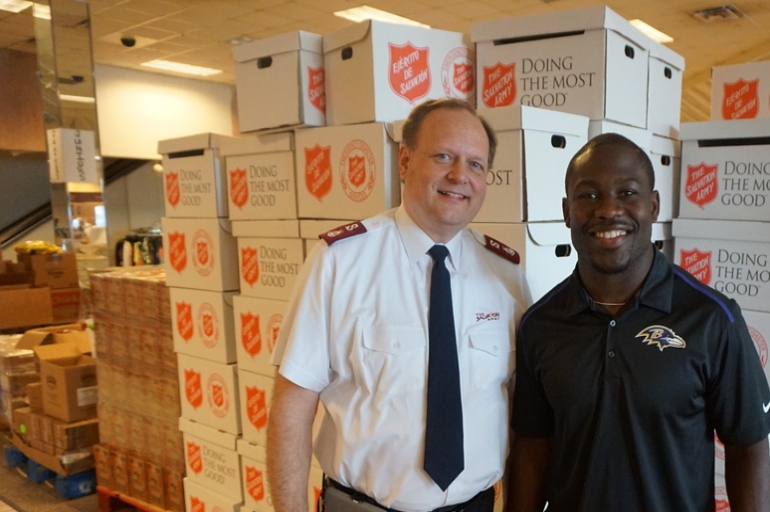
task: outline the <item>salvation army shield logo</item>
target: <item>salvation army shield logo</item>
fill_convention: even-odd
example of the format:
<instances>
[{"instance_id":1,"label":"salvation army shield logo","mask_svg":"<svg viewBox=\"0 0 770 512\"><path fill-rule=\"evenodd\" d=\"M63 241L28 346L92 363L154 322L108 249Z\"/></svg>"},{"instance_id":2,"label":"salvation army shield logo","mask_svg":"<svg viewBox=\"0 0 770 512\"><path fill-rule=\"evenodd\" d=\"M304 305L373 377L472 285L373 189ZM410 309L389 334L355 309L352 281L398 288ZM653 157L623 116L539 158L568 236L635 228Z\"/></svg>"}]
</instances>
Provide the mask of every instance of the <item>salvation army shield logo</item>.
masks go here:
<instances>
[{"instance_id":1,"label":"salvation army shield logo","mask_svg":"<svg viewBox=\"0 0 770 512\"><path fill-rule=\"evenodd\" d=\"M230 180L230 185L229 190L231 203L241 210L247 203L249 194L248 187L247 174L245 169L239 169L237 168L229 172Z\"/></svg>"},{"instance_id":2,"label":"salvation army shield logo","mask_svg":"<svg viewBox=\"0 0 770 512\"><path fill-rule=\"evenodd\" d=\"M363 202L369 197L375 185L376 177L376 162L373 151L364 140L355 139L347 143L342 152L340 160L340 182L344 192L353 202Z\"/></svg>"},{"instance_id":3,"label":"salvation army shield logo","mask_svg":"<svg viewBox=\"0 0 770 512\"><path fill-rule=\"evenodd\" d=\"M211 410L216 417L221 418L225 417L229 411L230 400L229 399L229 390L223 377L216 373L212 373L207 380L207 396L208 404Z\"/></svg>"},{"instance_id":4,"label":"salvation army shield logo","mask_svg":"<svg viewBox=\"0 0 770 512\"><path fill-rule=\"evenodd\" d=\"M730 507L727 493L726 488L718 485L715 489L715 512L730 512Z\"/></svg>"},{"instance_id":5,"label":"salvation army shield logo","mask_svg":"<svg viewBox=\"0 0 770 512\"><path fill-rule=\"evenodd\" d=\"M722 117L727 120L742 119L756 118L759 110L759 104L758 89L759 79L749 81L740 79L732 83L724 83L723 88Z\"/></svg>"},{"instance_id":6,"label":"salvation army shield logo","mask_svg":"<svg viewBox=\"0 0 770 512\"><path fill-rule=\"evenodd\" d=\"M200 474L203 469L203 465L201 449L199 445L193 442L187 442L187 453L188 467L196 474Z\"/></svg>"},{"instance_id":7,"label":"salvation army shield logo","mask_svg":"<svg viewBox=\"0 0 770 512\"><path fill-rule=\"evenodd\" d=\"M316 109L325 114L326 110L325 93L325 75L324 68L314 68L309 66L307 67L308 77L308 90L307 92L309 101Z\"/></svg>"},{"instance_id":8,"label":"salvation army shield logo","mask_svg":"<svg viewBox=\"0 0 770 512\"><path fill-rule=\"evenodd\" d=\"M748 328L750 335L755 347L757 350L762 368L766 368L765 367L767 363L768 353L768 347L767 342L762 334L755 328L749 325Z\"/></svg>"},{"instance_id":9,"label":"salvation army shield logo","mask_svg":"<svg viewBox=\"0 0 770 512\"><path fill-rule=\"evenodd\" d=\"M190 303L181 302L176 303L177 317L177 331L185 342L189 342L193 335L192 305Z\"/></svg>"},{"instance_id":10,"label":"salvation army shield logo","mask_svg":"<svg viewBox=\"0 0 770 512\"><path fill-rule=\"evenodd\" d=\"M188 403L195 409L199 408L203 402L203 393L201 379L201 373L193 370L184 370L185 382L185 395Z\"/></svg>"},{"instance_id":11,"label":"salvation army shield logo","mask_svg":"<svg viewBox=\"0 0 770 512\"><path fill-rule=\"evenodd\" d=\"M305 184L308 191L312 196L317 198L319 201L330 192L332 183L332 172L330 154L331 146L322 147L317 144L311 148L304 148L305 154Z\"/></svg>"},{"instance_id":12,"label":"salvation army shield logo","mask_svg":"<svg viewBox=\"0 0 770 512\"><path fill-rule=\"evenodd\" d=\"M245 465L246 473L246 485L248 494L256 501L262 501L265 497L265 489L263 472L253 466Z\"/></svg>"},{"instance_id":13,"label":"salvation army shield logo","mask_svg":"<svg viewBox=\"0 0 770 512\"><path fill-rule=\"evenodd\" d=\"M257 256L257 249L249 247L243 247L241 250L241 274L243 279L249 286L253 287L258 280L260 272L259 268L259 264Z\"/></svg>"},{"instance_id":14,"label":"salvation army shield logo","mask_svg":"<svg viewBox=\"0 0 770 512\"><path fill-rule=\"evenodd\" d=\"M507 106L512 105L516 97L517 92L515 74L515 62L508 65L498 62L493 66L484 66L484 80L482 92L482 99L485 106L492 108Z\"/></svg>"},{"instance_id":15,"label":"salvation army shield logo","mask_svg":"<svg viewBox=\"0 0 770 512\"><path fill-rule=\"evenodd\" d=\"M173 269L180 273L186 268L187 261L187 257L185 235L184 233L172 232L169 235L169 263Z\"/></svg>"},{"instance_id":16,"label":"salvation army shield logo","mask_svg":"<svg viewBox=\"0 0 770 512\"><path fill-rule=\"evenodd\" d=\"M405 99L411 104L428 94L431 88L431 78L429 62L429 47L416 47L409 42L403 45L388 43L390 60L389 65L389 84L395 94Z\"/></svg>"},{"instance_id":17,"label":"salvation army shield logo","mask_svg":"<svg viewBox=\"0 0 770 512\"><path fill-rule=\"evenodd\" d=\"M241 323L241 342L244 349L252 358L260 353L262 344L260 326L260 316L249 313L240 313Z\"/></svg>"},{"instance_id":18,"label":"salvation army shield logo","mask_svg":"<svg viewBox=\"0 0 770 512\"><path fill-rule=\"evenodd\" d=\"M266 401L266 391L253 386L246 386L247 400L247 413L250 423L258 430L263 430L267 425L267 421L268 417Z\"/></svg>"},{"instance_id":19,"label":"salvation army shield logo","mask_svg":"<svg viewBox=\"0 0 770 512\"><path fill-rule=\"evenodd\" d=\"M175 208L179 203L181 195L178 172L168 172L165 176L165 190L167 203Z\"/></svg>"},{"instance_id":20,"label":"salvation army shield logo","mask_svg":"<svg viewBox=\"0 0 770 512\"><path fill-rule=\"evenodd\" d=\"M718 190L717 185L717 175L718 165L708 165L702 162L697 165L687 165L687 174L685 188L685 197L692 203L702 208L716 199Z\"/></svg>"},{"instance_id":21,"label":"salvation army shield logo","mask_svg":"<svg viewBox=\"0 0 770 512\"><path fill-rule=\"evenodd\" d=\"M680 266L704 284L708 285L711 280L711 251L700 251L696 248L691 251L680 250Z\"/></svg>"},{"instance_id":22,"label":"salvation army shield logo","mask_svg":"<svg viewBox=\"0 0 770 512\"><path fill-rule=\"evenodd\" d=\"M195 268L199 275L204 276L208 276L213 271L214 265L214 245L213 240L207 231L200 229L195 232L193 236L192 244L194 251L194 256L193 261Z\"/></svg>"},{"instance_id":23,"label":"salvation army shield logo","mask_svg":"<svg viewBox=\"0 0 770 512\"><path fill-rule=\"evenodd\" d=\"M441 79L444 92L447 96L461 98L475 103L475 55L473 51L463 47L459 47L451 50L446 56L442 64L442 72Z\"/></svg>"},{"instance_id":24,"label":"salvation army shield logo","mask_svg":"<svg viewBox=\"0 0 770 512\"><path fill-rule=\"evenodd\" d=\"M213 348L217 345L219 337L219 324L217 312L213 305L209 303L202 303L198 313L198 328L203 345L208 348Z\"/></svg>"},{"instance_id":25,"label":"salvation army shield logo","mask_svg":"<svg viewBox=\"0 0 770 512\"><path fill-rule=\"evenodd\" d=\"M192 495L190 497L191 512L205 512L205 502L197 497Z\"/></svg>"},{"instance_id":26,"label":"salvation army shield logo","mask_svg":"<svg viewBox=\"0 0 770 512\"><path fill-rule=\"evenodd\" d=\"M365 164L363 156L357 156L352 156L348 158L348 180L353 186L358 187L365 181L366 171Z\"/></svg>"},{"instance_id":27,"label":"salvation army shield logo","mask_svg":"<svg viewBox=\"0 0 770 512\"><path fill-rule=\"evenodd\" d=\"M271 355L274 351L280 331L280 329L283 318L282 314L273 314L269 319L267 325L266 332L268 340L268 350Z\"/></svg>"}]
</instances>

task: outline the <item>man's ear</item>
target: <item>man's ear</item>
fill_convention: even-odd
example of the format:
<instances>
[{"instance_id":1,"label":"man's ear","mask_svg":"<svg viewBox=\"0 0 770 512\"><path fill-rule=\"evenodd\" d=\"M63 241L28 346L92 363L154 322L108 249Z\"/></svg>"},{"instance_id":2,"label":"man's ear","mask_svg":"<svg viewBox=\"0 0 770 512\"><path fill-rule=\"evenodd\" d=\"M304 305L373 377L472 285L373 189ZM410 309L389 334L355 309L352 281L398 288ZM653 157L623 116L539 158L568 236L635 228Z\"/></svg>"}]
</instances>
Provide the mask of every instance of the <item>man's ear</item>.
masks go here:
<instances>
[{"instance_id":1,"label":"man's ear","mask_svg":"<svg viewBox=\"0 0 770 512\"><path fill-rule=\"evenodd\" d=\"M399 147L399 173L401 182L404 182L407 172L409 163L411 156L411 151L402 143Z\"/></svg>"},{"instance_id":2,"label":"man's ear","mask_svg":"<svg viewBox=\"0 0 770 512\"><path fill-rule=\"evenodd\" d=\"M566 227L570 228L569 209L568 200L566 197L562 199L562 211L564 220Z\"/></svg>"},{"instance_id":3,"label":"man's ear","mask_svg":"<svg viewBox=\"0 0 770 512\"><path fill-rule=\"evenodd\" d=\"M652 199L651 203L652 209L652 223L657 222L659 214L660 202L659 192L655 189L652 194Z\"/></svg>"}]
</instances>

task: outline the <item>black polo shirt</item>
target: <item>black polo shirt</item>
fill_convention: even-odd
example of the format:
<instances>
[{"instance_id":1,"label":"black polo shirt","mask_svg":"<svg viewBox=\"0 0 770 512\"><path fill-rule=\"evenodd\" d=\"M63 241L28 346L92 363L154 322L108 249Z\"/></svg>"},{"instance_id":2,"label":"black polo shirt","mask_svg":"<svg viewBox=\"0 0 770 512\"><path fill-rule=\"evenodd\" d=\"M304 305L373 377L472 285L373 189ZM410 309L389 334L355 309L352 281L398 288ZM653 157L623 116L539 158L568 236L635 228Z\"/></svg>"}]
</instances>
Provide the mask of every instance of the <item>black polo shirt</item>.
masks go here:
<instances>
[{"instance_id":1,"label":"black polo shirt","mask_svg":"<svg viewBox=\"0 0 770 512\"><path fill-rule=\"evenodd\" d=\"M548 512L581 511L610 511L701 512L714 510L714 429L726 444L748 445L761 441L770 431L770 414L764 413L763 404L770 406L770 390L741 312L735 301L704 285L656 250L653 266L639 294L614 317L592 301L583 287L576 271L533 306L522 319L517 337L517 365L512 427L520 435L552 438L552 454L547 488Z\"/></svg>"}]
</instances>

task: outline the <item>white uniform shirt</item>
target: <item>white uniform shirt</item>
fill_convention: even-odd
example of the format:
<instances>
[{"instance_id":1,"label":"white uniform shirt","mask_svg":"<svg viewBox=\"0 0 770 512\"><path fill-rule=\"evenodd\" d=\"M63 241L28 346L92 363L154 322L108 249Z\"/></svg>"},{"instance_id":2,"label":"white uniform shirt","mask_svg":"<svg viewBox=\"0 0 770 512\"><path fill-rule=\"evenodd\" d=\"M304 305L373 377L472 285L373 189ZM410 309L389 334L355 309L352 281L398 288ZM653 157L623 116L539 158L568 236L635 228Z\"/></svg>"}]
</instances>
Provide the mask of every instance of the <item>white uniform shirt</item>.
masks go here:
<instances>
[{"instance_id":1,"label":"white uniform shirt","mask_svg":"<svg viewBox=\"0 0 770 512\"><path fill-rule=\"evenodd\" d=\"M319 392L326 412L313 450L326 475L377 500L381 505L407 512L428 510L464 502L501 479L507 450L509 409L508 385L514 369L514 334L518 321L531 300L520 266L484 248L484 236L466 229L446 244L451 254L446 261L451 278L463 406L465 469L444 493L423 470L428 353L428 306L432 260L427 251L435 244L400 207L362 222L368 232L329 244L316 244L303 267L284 319L273 361L281 363L280 373L295 384Z\"/></svg>"}]
</instances>

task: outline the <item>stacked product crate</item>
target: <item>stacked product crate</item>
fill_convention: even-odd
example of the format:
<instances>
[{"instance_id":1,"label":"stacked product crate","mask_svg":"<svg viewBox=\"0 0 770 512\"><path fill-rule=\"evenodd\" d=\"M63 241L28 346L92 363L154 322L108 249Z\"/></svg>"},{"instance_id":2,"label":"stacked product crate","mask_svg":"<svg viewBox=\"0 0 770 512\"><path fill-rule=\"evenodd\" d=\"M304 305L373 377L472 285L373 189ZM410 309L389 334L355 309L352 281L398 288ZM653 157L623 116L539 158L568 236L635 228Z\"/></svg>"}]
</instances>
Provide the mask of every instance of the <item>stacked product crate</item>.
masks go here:
<instances>
[{"instance_id":1,"label":"stacked product crate","mask_svg":"<svg viewBox=\"0 0 770 512\"><path fill-rule=\"evenodd\" d=\"M98 410L100 443L95 449L97 483L107 491L131 498L159 508L176 512L184 511L182 484L184 465L181 434L177 426L180 407L176 359L173 349L169 300L163 269L144 267L140 270L115 269L91 274L89 279L92 293L99 400Z\"/></svg>"}]
</instances>

